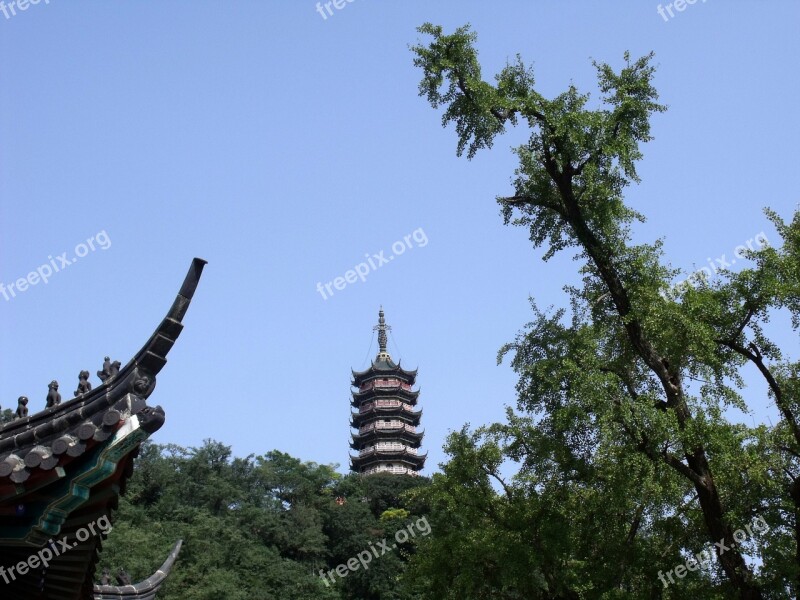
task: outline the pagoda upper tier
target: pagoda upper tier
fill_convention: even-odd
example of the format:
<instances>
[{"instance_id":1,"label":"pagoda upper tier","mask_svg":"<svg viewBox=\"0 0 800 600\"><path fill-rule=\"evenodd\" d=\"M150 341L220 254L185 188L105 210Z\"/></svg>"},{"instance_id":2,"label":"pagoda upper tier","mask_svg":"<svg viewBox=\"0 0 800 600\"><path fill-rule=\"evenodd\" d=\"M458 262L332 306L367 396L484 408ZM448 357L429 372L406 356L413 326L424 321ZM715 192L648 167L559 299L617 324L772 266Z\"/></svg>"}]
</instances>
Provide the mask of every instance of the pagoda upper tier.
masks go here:
<instances>
[{"instance_id":1,"label":"pagoda upper tier","mask_svg":"<svg viewBox=\"0 0 800 600\"><path fill-rule=\"evenodd\" d=\"M394 378L409 388L416 383L417 370L406 370L401 367L400 362L395 363L387 353L383 356L380 352L367 370L359 372L352 370L353 386L360 388L366 383L380 379L387 378Z\"/></svg>"},{"instance_id":2,"label":"pagoda upper tier","mask_svg":"<svg viewBox=\"0 0 800 600\"><path fill-rule=\"evenodd\" d=\"M351 392L352 396L351 405L355 407L361 406L365 400L376 398L386 399L395 398L412 406L416 406L420 392L419 390L412 390L411 384L405 382L398 377L390 376L370 379L361 384L357 390Z\"/></svg>"}]
</instances>

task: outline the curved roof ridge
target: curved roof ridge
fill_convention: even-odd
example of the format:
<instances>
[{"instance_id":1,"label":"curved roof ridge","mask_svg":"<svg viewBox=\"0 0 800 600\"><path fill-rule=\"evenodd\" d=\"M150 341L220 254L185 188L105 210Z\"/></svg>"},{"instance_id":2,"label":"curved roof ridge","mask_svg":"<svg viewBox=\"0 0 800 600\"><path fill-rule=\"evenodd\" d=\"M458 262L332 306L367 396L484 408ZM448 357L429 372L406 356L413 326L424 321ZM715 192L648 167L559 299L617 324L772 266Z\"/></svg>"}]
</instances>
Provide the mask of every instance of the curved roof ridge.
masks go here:
<instances>
[{"instance_id":1,"label":"curved roof ridge","mask_svg":"<svg viewBox=\"0 0 800 600\"><path fill-rule=\"evenodd\" d=\"M119 599L140 600L152 600L170 573L181 549L183 541L179 539L173 547L167 559L155 573L143 581L136 584L123 586L109 585L94 585L94 600L115 600Z\"/></svg>"}]
</instances>

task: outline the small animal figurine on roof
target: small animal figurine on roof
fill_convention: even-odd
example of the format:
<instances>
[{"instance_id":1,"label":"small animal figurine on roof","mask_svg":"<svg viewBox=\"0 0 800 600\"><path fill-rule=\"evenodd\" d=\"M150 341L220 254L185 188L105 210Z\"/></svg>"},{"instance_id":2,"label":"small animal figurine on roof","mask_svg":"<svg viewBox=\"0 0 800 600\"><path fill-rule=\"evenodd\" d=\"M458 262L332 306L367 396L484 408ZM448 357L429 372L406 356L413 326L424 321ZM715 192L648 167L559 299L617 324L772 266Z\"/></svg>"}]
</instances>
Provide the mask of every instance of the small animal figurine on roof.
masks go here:
<instances>
[{"instance_id":1,"label":"small animal figurine on roof","mask_svg":"<svg viewBox=\"0 0 800 600\"><path fill-rule=\"evenodd\" d=\"M57 381L53 380L48 386L49 390L47 396L47 401L46 408L50 408L59 405L61 402L61 396L58 390L59 385Z\"/></svg>"}]
</instances>

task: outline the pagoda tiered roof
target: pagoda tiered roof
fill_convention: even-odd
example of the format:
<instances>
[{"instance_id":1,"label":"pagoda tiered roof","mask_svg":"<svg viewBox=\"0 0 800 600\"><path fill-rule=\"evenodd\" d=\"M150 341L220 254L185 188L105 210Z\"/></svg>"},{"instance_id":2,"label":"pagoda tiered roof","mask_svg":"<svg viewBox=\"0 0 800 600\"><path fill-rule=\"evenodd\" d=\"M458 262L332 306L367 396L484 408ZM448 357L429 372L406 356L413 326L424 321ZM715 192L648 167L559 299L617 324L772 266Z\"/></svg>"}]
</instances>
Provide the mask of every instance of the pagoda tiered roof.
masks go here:
<instances>
[{"instance_id":1,"label":"pagoda tiered roof","mask_svg":"<svg viewBox=\"0 0 800 600\"><path fill-rule=\"evenodd\" d=\"M377 379L366 383L358 390L350 392L352 396L351 405L358 407L362 402L367 401L375 397L390 398L397 398L413 406L417 404L419 394L421 390L412 390L410 385L401 383L397 384L390 382L385 382L381 379Z\"/></svg>"},{"instance_id":2,"label":"pagoda tiered roof","mask_svg":"<svg viewBox=\"0 0 800 600\"><path fill-rule=\"evenodd\" d=\"M377 428L366 429L362 427L359 433L352 434L351 448L357 450L368 444L374 444L379 442L386 438L386 433ZM396 439L401 441L408 446L412 448L420 448L422 441L425 432L416 432L414 428L409 429L398 427L394 431L388 432L392 439Z\"/></svg>"},{"instance_id":3,"label":"pagoda tiered roof","mask_svg":"<svg viewBox=\"0 0 800 600\"><path fill-rule=\"evenodd\" d=\"M419 425L423 412L422 410L412 410L411 405L406 405L400 412L397 407L384 405L379 402L374 403L367 403L361 406L359 411L351 411L351 426L356 428L361 426L372 419L392 417L401 418L414 425ZM383 403L394 402L390 400L384 400Z\"/></svg>"},{"instance_id":4,"label":"pagoda tiered roof","mask_svg":"<svg viewBox=\"0 0 800 600\"><path fill-rule=\"evenodd\" d=\"M372 361L370 367L363 371L357 371L351 370L353 380L351 385L355 387L360 387L366 382L372 379L389 377L392 376L400 379L412 386L415 384L418 370L407 370L402 368L400 362L396 363L384 352L382 356L380 353L376 359Z\"/></svg>"},{"instance_id":5,"label":"pagoda tiered roof","mask_svg":"<svg viewBox=\"0 0 800 600\"><path fill-rule=\"evenodd\" d=\"M162 570L138 587L97 589L94 582L95 569L106 531L97 531L97 523L110 518L133 470L133 461L142 442L163 425L166 413L159 406L151 407L146 402L156 386L156 377L167 362L166 357L183 329L182 322L197 286L206 261L195 259L169 312L142 349L124 366L113 372L104 372L105 379L98 387L30 416L24 416L0 427L0 567L8 568L24 562L31 564L31 557L54 546L54 541L64 540L70 547L47 562L0 581L0 597L18 600L39 600L46 598L65 600L110 600L116 598L152 598L177 555L178 544Z\"/></svg>"},{"instance_id":6,"label":"pagoda tiered roof","mask_svg":"<svg viewBox=\"0 0 800 600\"><path fill-rule=\"evenodd\" d=\"M357 455L350 455L351 467L355 470L360 471L368 469L374 465L390 463L397 463L417 471L422 469L428 453L418 454L407 448L399 450L373 448L367 451L362 451Z\"/></svg>"}]
</instances>

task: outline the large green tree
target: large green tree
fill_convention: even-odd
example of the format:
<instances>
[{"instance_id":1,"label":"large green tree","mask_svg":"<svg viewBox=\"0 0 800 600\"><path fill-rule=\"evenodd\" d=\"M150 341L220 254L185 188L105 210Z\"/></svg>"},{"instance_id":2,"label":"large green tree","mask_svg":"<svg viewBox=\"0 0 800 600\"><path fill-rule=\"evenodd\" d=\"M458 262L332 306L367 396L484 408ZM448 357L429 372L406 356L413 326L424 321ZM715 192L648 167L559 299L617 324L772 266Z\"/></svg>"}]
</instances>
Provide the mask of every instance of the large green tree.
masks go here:
<instances>
[{"instance_id":1,"label":"large green tree","mask_svg":"<svg viewBox=\"0 0 800 600\"><path fill-rule=\"evenodd\" d=\"M800 325L800 214L788 224L768 210L783 245L749 253L755 267L675 290L669 286L676 273L663 260L660 241L634 245L630 226L644 218L624 203L624 188L638 181L636 164L642 157L641 145L650 140L650 117L665 110L653 86L652 54L635 60L626 54L620 70L596 62L599 101L571 86L553 99L537 93L533 72L518 57L490 82L483 79L475 47L476 35L466 26L446 35L441 28L427 23L418 30L431 39L412 48L422 75L419 91L435 107L444 107L443 125L455 124L458 154L471 158L510 126L524 123L531 136L515 150L519 160L512 193L498 198L505 223L526 227L534 246L545 248L544 259L571 248L580 264L581 284L568 287L567 307L553 311L534 310L534 320L499 356L509 354L518 377L518 412L509 412L509 422L453 435L447 444L452 460L425 495L436 507L433 519L463 527L450 535L450 546L459 543L470 569L433 565L448 550L434 537L416 562L415 571L439 590L429 598L773 598L798 597L800 553L800 388L797 363L784 356L763 325L777 310L790 314L794 330ZM727 418L727 408L748 409L740 393L743 368L753 364L765 379L783 419L773 427L746 427ZM709 545L716 550L716 562L677 572L672 584L660 577ZM510 458L521 467L511 482L499 478L500 464ZM743 540L735 534L756 519L765 524ZM463 494L463 504L445 508Z\"/></svg>"}]
</instances>

